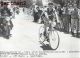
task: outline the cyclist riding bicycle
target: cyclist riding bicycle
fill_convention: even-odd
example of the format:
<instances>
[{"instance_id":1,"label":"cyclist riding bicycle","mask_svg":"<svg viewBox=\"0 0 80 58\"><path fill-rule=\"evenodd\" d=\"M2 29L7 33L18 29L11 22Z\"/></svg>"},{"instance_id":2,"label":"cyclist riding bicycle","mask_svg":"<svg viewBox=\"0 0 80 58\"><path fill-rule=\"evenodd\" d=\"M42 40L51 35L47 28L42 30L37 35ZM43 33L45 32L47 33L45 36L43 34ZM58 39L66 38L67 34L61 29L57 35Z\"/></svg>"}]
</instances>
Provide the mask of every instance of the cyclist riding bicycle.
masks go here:
<instances>
[{"instance_id":1,"label":"cyclist riding bicycle","mask_svg":"<svg viewBox=\"0 0 80 58\"><path fill-rule=\"evenodd\" d=\"M47 11L45 11L42 13L43 21L44 19L44 24L40 27L39 32L39 41L42 46L48 46L52 48L54 50L56 50L59 46L59 44L60 40L59 35L56 29L56 24L58 21L57 16L58 18L57 14L56 7L53 6L53 3L49 3L48 6Z\"/></svg>"},{"instance_id":2,"label":"cyclist riding bicycle","mask_svg":"<svg viewBox=\"0 0 80 58\"><path fill-rule=\"evenodd\" d=\"M46 33L47 29L49 30L49 32L52 27L51 28L51 23L54 28L55 26L55 8L53 7L53 3L48 3L48 7L46 12L45 13L44 15L43 13L44 21L44 26L45 24L44 28L45 32L44 30L44 36L48 36L47 35ZM49 29L47 28L48 27L49 27ZM47 39L47 41L48 41L48 40Z\"/></svg>"}]
</instances>

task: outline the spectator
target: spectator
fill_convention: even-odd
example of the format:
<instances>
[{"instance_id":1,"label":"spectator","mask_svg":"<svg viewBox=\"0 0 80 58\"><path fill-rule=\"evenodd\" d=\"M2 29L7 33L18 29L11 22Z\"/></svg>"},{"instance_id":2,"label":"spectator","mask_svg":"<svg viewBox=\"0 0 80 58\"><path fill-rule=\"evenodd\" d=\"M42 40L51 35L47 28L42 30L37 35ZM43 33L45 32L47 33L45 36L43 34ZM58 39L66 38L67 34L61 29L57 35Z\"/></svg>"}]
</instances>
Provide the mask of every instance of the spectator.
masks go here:
<instances>
[{"instance_id":1,"label":"spectator","mask_svg":"<svg viewBox=\"0 0 80 58\"><path fill-rule=\"evenodd\" d=\"M38 6L37 5L36 9L33 9L33 10L34 22L38 22L40 17L41 17L41 14L42 12Z\"/></svg>"},{"instance_id":2,"label":"spectator","mask_svg":"<svg viewBox=\"0 0 80 58\"><path fill-rule=\"evenodd\" d=\"M71 31L72 35L77 35L78 29L78 10L76 4L74 5L74 9L71 14Z\"/></svg>"},{"instance_id":3,"label":"spectator","mask_svg":"<svg viewBox=\"0 0 80 58\"><path fill-rule=\"evenodd\" d=\"M70 19L68 7L65 7L65 10L63 15L64 19L63 17L63 22L64 32L70 33L69 32L69 27Z\"/></svg>"},{"instance_id":4,"label":"spectator","mask_svg":"<svg viewBox=\"0 0 80 58\"><path fill-rule=\"evenodd\" d=\"M58 7L58 15L60 23L59 29L62 30L63 28L63 24L62 13L63 12L60 5Z\"/></svg>"}]
</instances>

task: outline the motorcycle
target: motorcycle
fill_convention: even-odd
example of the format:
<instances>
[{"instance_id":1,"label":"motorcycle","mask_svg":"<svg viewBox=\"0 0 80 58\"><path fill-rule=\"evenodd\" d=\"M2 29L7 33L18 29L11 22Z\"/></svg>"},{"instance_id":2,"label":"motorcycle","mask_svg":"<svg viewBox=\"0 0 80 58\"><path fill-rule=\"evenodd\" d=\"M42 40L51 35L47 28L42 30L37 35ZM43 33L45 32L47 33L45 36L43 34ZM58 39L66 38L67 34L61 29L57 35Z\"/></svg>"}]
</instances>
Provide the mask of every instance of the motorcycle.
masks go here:
<instances>
[{"instance_id":1,"label":"motorcycle","mask_svg":"<svg viewBox=\"0 0 80 58\"><path fill-rule=\"evenodd\" d=\"M5 36L8 40L10 36L10 32L12 29L13 25L10 17L6 17L3 21L3 25L2 23L3 28L2 32L4 36Z\"/></svg>"}]
</instances>

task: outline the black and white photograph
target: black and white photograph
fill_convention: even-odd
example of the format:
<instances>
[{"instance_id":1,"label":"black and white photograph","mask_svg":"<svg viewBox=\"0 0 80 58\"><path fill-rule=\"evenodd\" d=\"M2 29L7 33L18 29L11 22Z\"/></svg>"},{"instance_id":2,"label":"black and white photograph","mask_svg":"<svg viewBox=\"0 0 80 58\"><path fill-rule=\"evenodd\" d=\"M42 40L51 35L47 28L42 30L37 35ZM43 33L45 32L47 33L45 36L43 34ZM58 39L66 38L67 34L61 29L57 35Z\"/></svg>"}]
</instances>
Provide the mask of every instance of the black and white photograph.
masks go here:
<instances>
[{"instance_id":1,"label":"black and white photograph","mask_svg":"<svg viewBox=\"0 0 80 58\"><path fill-rule=\"evenodd\" d=\"M80 0L0 0L0 58L80 58Z\"/></svg>"}]
</instances>

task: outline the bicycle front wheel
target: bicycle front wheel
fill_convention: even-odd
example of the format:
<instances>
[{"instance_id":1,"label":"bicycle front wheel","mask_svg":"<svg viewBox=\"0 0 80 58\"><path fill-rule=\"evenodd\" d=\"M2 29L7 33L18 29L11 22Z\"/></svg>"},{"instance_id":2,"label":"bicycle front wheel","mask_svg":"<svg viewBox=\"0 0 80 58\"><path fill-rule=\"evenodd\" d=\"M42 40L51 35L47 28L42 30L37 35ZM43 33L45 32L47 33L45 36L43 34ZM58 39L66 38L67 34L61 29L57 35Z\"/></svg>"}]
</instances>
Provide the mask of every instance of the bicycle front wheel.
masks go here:
<instances>
[{"instance_id":1,"label":"bicycle front wheel","mask_svg":"<svg viewBox=\"0 0 80 58\"><path fill-rule=\"evenodd\" d=\"M39 32L39 41L44 42L45 37L44 36L44 25L40 27Z\"/></svg>"},{"instance_id":2,"label":"bicycle front wheel","mask_svg":"<svg viewBox=\"0 0 80 58\"><path fill-rule=\"evenodd\" d=\"M49 34L49 43L50 47L54 50L56 50L59 46L60 39L57 31L55 29L53 32L52 30Z\"/></svg>"}]
</instances>

